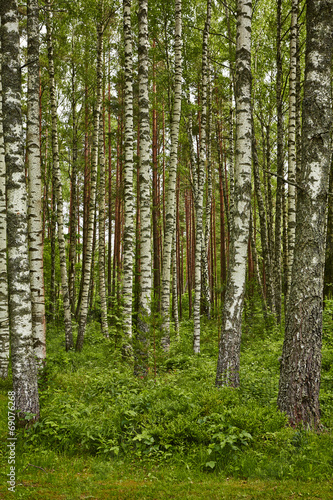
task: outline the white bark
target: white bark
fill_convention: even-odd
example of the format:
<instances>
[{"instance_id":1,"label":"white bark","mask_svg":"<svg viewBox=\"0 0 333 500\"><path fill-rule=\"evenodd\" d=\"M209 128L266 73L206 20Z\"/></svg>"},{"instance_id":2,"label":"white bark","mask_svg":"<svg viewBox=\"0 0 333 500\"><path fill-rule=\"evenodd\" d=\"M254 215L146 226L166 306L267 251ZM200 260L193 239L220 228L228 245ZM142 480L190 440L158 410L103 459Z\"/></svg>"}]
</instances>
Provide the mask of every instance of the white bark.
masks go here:
<instances>
[{"instance_id":1,"label":"white bark","mask_svg":"<svg viewBox=\"0 0 333 500\"><path fill-rule=\"evenodd\" d=\"M224 385L239 386L239 380L240 344L243 306L245 289L247 256L250 220L251 194L251 139L252 135L251 116L251 29L252 3L245 0L238 0L238 12L236 54L236 90L235 94L236 106L236 144L235 167L235 200L231 238L230 258L226 292L223 313L222 327L217 368L216 385Z\"/></svg>"},{"instance_id":2,"label":"white bark","mask_svg":"<svg viewBox=\"0 0 333 500\"><path fill-rule=\"evenodd\" d=\"M211 0L207 0L207 16L203 36L202 59L202 83L201 100L202 104L201 109L201 134L197 185L196 202L196 235L195 258L195 292L193 312L194 326L193 347L194 353L200 353L200 337L201 333L200 320L201 284L201 262L203 239L203 191L205 175L206 157L206 132L207 110L207 95L208 51L208 40L211 16Z\"/></svg>"},{"instance_id":3,"label":"white bark","mask_svg":"<svg viewBox=\"0 0 333 500\"><path fill-rule=\"evenodd\" d=\"M290 45L290 65L289 88L289 121L288 144L288 180L294 183L296 182L296 77L297 55L297 28L298 6L298 0L292 0L291 26ZM291 277L295 240L296 214L296 190L294 185L288 183L288 263L287 286L287 295L286 304L288 300L291 282Z\"/></svg>"},{"instance_id":4,"label":"white bark","mask_svg":"<svg viewBox=\"0 0 333 500\"><path fill-rule=\"evenodd\" d=\"M46 358L46 332L43 257L42 224L42 196L40 150L39 119L39 14L38 0L28 0L28 86L27 119L27 148L29 195L29 206L28 211L29 233L30 273L32 300L33 344L36 357L40 366Z\"/></svg>"},{"instance_id":5,"label":"white bark","mask_svg":"<svg viewBox=\"0 0 333 500\"><path fill-rule=\"evenodd\" d=\"M128 338L132 338L132 303L133 283L134 233L134 204L133 181L133 172L134 168L133 159L133 66L131 15L131 0L123 0L123 20L124 32L125 54L125 74L124 107L125 125L124 136L125 157L124 168L124 203L125 221L124 225L123 270L123 329Z\"/></svg>"},{"instance_id":6,"label":"white bark","mask_svg":"<svg viewBox=\"0 0 333 500\"><path fill-rule=\"evenodd\" d=\"M150 175L150 144L151 146L149 123L148 67L148 0L140 0L138 17L139 19L139 40L138 44L139 58L139 105L140 127L140 149L139 153L140 171L140 214L141 220L140 243L140 258L141 266L139 290L139 301L136 362L135 373L141 373L144 377L147 373L148 340L149 330L149 321L151 309L152 265L151 238L151 224L150 191L151 180Z\"/></svg>"},{"instance_id":7,"label":"white bark","mask_svg":"<svg viewBox=\"0 0 333 500\"><path fill-rule=\"evenodd\" d=\"M58 243L59 247L60 265L61 279L63 300L66 350L72 349L73 345L72 325L71 310L69 296L68 279L66 257L66 251L64 233L63 210L63 202L61 176L59 160L58 131L57 117L58 113L56 99L54 64L54 58L53 43L51 31L51 9L50 0L46 0L46 14L47 44L48 52L50 97L52 128L52 145L53 167L53 177L55 184L57 207Z\"/></svg>"},{"instance_id":8,"label":"white bark","mask_svg":"<svg viewBox=\"0 0 333 500\"><path fill-rule=\"evenodd\" d=\"M0 43L0 378L5 378L8 376L9 354L9 324L8 301L8 293L7 258L6 247L7 242L6 231L7 226L6 221L6 176L5 153L4 149L3 126L2 101L1 68L2 61L1 44L1 40ZM0 28L1 26L1 17L0 19Z\"/></svg>"},{"instance_id":9,"label":"white bark","mask_svg":"<svg viewBox=\"0 0 333 500\"><path fill-rule=\"evenodd\" d=\"M163 248L162 281L161 308L163 319L163 331L162 346L165 350L169 350L170 338L170 287L171 265L172 243L175 231L175 210L176 204L175 200L176 186L178 151L179 129L181 110L182 74L182 5L181 0L175 0L175 87L174 104L171 131L171 145L169 175L167 195L166 212L166 224Z\"/></svg>"},{"instance_id":10,"label":"white bark","mask_svg":"<svg viewBox=\"0 0 333 500\"><path fill-rule=\"evenodd\" d=\"M21 77L19 51L19 29L16 0L8 0L3 7L2 16L2 55L3 114L5 118L3 124L7 178L7 235L9 306L11 354L12 363L13 387L15 394L15 403L19 419L24 420L26 413L34 414L37 420L39 416L39 404L37 380L37 370L32 341L32 320L28 237L27 198L23 152L23 140L21 98Z\"/></svg>"}]
</instances>

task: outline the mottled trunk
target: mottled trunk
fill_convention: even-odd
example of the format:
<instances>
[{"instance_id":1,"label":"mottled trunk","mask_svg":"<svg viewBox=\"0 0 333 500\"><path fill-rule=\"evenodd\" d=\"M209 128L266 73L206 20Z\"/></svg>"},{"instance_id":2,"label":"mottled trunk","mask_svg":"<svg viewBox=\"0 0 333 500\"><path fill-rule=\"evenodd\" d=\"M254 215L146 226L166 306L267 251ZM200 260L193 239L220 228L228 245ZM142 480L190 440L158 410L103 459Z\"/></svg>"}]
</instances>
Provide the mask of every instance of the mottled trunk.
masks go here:
<instances>
[{"instance_id":1,"label":"mottled trunk","mask_svg":"<svg viewBox=\"0 0 333 500\"><path fill-rule=\"evenodd\" d=\"M6 220L6 170L4 144L3 129L2 97L1 72L2 56L2 52L0 51L0 378L7 378L8 374L9 356L9 330L8 295L7 257L6 249L7 245L6 229L7 225ZM0 28L1 26L1 16L0 18ZM1 50L1 38L0 40L0 48Z\"/></svg>"},{"instance_id":2,"label":"mottled trunk","mask_svg":"<svg viewBox=\"0 0 333 500\"><path fill-rule=\"evenodd\" d=\"M200 353L200 339L201 333L200 316L201 294L201 280L202 268L201 263L203 239L203 191L205 175L206 155L206 133L207 111L207 92L208 70L208 41L211 17L211 0L207 0L207 12L205 25L203 33L202 58L202 79L201 102L201 130L199 158L199 164L197 181L196 204L196 232L195 255L195 294L193 312L194 325L193 344L193 350L195 354Z\"/></svg>"},{"instance_id":3,"label":"mottled trunk","mask_svg":"<svg viewBox=\"0 0 333 500\"><path fill-rule=\"evenodd\" d=\"M182 73L182 14L181 10L182 6L181 0L175 0L175 91L171 130L171 144L169 176L166 205L165 226L163 252L162 277L161 312L163 319L162 329L163 328L162 346L165 350L169 350L170 340L170 315L169 311L170 305L170 288L171 266L172 244L175 231L175 197L176 185L179 132L181 109Z\"/></svg>"},{"instance_id":4,"label":"mottled trunk","mask_svg":"<svg viewBox=\"0 0 333 500\"><path fill-rule=\"evenodd\" d=\"M124 33L125 55L125 77L124 100L124 118L125 122L124 141L125 154L124 173L124 209L125 215L124 238L124 254L123 277L123 326L125 335L130 339L132 336L132 305L133 283L133 271L134 219L133 221L134 211L133 178L134 167L133 160L133 74L132 63L133 59L132 44L131 13L131 0L124 0L123 5L123 19Z\"/></svg>"},{"instance_id":5,"label":"mottled trunk","mask_svg":"<svg viewBox=\"0 0 333 500\"><path fill-rule=\"evenodd\" d=\"M281 228L282 214L283 178L283 112L282 89L282 67L281 44L281 16L282 0L277 0L277 62L276 85L277 124L277 180L276 199L275 222L275 236L274 259L275 300L275 305L277 321L279 324L281 320L281 298L282 294L281 271Z\"/></svg>"},{"instance_id":6,"label":"mottled trunk","mask_svg":"<svg viewBox=\"0 0 333 500\"><path fill-rule=\"evenodd\" d=\"M298 0L292 0L291 24L290 39L290 64L289 87L289 115L288 138L288 180L294 183L296 182L296 80L297 46L297 28L298 6ZM287 304L291 282L291 277L294 249L295 242L296 204L296 190L294 185L288 183L288 257L286 283L286 302Z\"/></svg>"},{"instance_id":7,"label":"mottled trunk","mask_svg":"<svg viewBox=\"0 0 333 500\"><path fill-rule=\"evenodd\" d=\"M86 256L84 264L84 281L83 281L78 333L76 344L76 350L81 351L83 346L85 330L86 328L89 305L89 296L92 274L93 246L96 208L96 185L98 157L99 141L99 128L102 99L102 48L103 26L100 22L97 26L97 54L96 69L97 79L96 102L94 114L93 151L92 152L90 180L90 195L87 228L87 233Z\"/></svg>"},{"instance_id":8,"label":"mottled trunk","mask_svg":"<svg viewBox=\"0 0 333 500\"><path fill-rule=\"evenodd\" d=\"M104 121L100 115L99 126L99 175L98 198L98 248L99 254L98 262L99 284L99 292L101 308L101 329L103 336L107 338L109 337L108 328L107 309L106 288L105 263L105 216L106 194L105 189L106 183L105 179L106 175L104 141ZM103 44L101 49L103 52Z\"/></svg>"},{"instance_id":9,"label":"mottled trunk","mask_svg":"<svg viewBox=\"0 0 333 500\"><path fill-rule=\"evenodd\" d=\"M76 104L75 66L73 60L72 65L72 158L71 181L70 206L69 256L69 292L72 315L75 315L75 267L76 259L77 227L78 214L77 203L77 168L78 146L77 142L78 140ZM73 33L72 43L72 47L74 47L74 35Z\"/></svg>"},{"instance_id":10,"label":"mottled trunk","mask_svg":"<svg viewBox=\"0 0 333 500\"><path fill-rule=\"evenodd\" d=\"M149 321L151 310L151 296L152 274L151 266L152 262L151 247L151 221L150 198L150 150L151 143L149 125L149 105L148 82L148 0L139 0L139 10L138 14L139 24L139 39L138 43L139 61L139 105L140 127L140 152L139 156L140 168L140 216L141 220L140 237L140 262L141 268L139 290L139 305L137 329L137 341L135 367L134 369L135 373L142 376L146 376L148 371L148 347L150 326Z\"/></svg>"},{"instance_id":11,"label":"mottled trunk","mask_svg":"<svg viewBox=\"0 0 333 500\"><path fill-rule=\"evenodd\" d=\"M220 340L216 379L216 386L226 385L237 387L239 383L240 350L242 317L245 287L246 270L250 220L251 196L251 140L252 136L251 107L251 30L252 4L243 0L238 0L238 12L236 54L236 81L235 90L236 112L236 144L235 167L235 179L234 194L235 198L233 220L231 231L230 257L222 323L222 328Z\"/></svg>"},{"instance_id":12,"label":"mottled trunk","mask_svg":"<svg viewBox=\"0 0 333 500\"><path fill-rule=\"evenodd\" d=\"M57 119L58 113L56 99L54 64L54 56L53 43L51 31L51 9L50 0L46 0L46 16L47 40L49 71L49 78L52 130L52 145L53 167L53 176L55 184L55 188L57 204L57 213L56 211L58 230L58 238L61 278L64 312L65 338L66 350L72 349L73 345L72 325L71 310L69 298L68 281L66 258L66 250L64 234L62 186L59 159L58 132L57 129Z\"/></svg>"},{"instance_id":13,"label":"mottled trunk","mask_svg":"<svg viewBox=\"0 0 333 500\"><path fill-rule=\"evenodd\" d=\"M319 0L307 0L307 25L302 139L302 167L299 181L301 187L297 194L296 227L294 259L290 293L286 318L285 337L282 354L278 402L279 409L286 412L292 425L296 425L301 422L307 427L316 428L320 427L320 415L319 400L322 334L323 278L325 255L325 237L328 187L331 149L332 117L331 86L331 77L333 42L333 3Z\"/></svg>"},{"instance_id":14,"label":"mottled trunk","mask_svg":"<svg viewBox=\"0 0 333 500\"><path fill-rule=\"evenodd\" d=\"M40 125L39 92L40 88L39 73L39 9L37 0L28 0L28 23L27 27L28 37L28 90L27 113L27 150L29 190L28 212L29 234L30 272L32 303L33 344L38 363L41 366L46 356L46 330L43 261L42 214L42 199L40 145Z\"/></svg>"},{"instance_id":15,"label":"mottled trunk","mask_svg":"<svg viewBox=\"0 0 333 500\"><path fill-rule=\"evenodd\" d=\"M7 177L7 236L8 270L9 312L13 388L15 394L15 407L18 419L24 424L26 414L33 414L32 420L37 420L39 416L39 401L37 379L37 369L33 343L29 256L28 231L27 197L23 150L23 139L21 98L20 41L18 15L18 9L16 0L8 0L1 6L2 36L2 80L3 92L2 96L3 128Z\"/></svg>"}]
</instances>

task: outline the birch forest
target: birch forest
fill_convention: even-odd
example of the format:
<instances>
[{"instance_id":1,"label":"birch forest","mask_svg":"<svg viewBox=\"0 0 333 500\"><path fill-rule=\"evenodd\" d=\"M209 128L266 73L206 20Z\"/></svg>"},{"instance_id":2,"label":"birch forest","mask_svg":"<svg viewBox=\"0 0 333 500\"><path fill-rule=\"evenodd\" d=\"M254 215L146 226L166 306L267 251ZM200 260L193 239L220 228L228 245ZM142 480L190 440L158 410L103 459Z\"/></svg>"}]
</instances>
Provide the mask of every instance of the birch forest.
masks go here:
<instances>
[{"instance_id":1,"label":"birch forest","mask_svg":"<svg viewBox=\"0 0 333 500\"><path fill-rule=\"evenodd\" d=\"M51 468L59 498L124 498L192 498L187 487L191 479L193 498L238 498L241 478L263 480L261 497L253 484L243 498L293 498L293 491L312 498L331 498L333 447L333 194L332 101L333 0L76 0L0 0L0 370L1 440L7 446L7 394L14 394L16 449L15 477L6 478L5 496L20 490L23 498L51 498ZM83 476L85 468L94 471L98 463L111 478L104 497L93 472L90 487ZM79 457L81 480L74 486L66 471L75 469L73 457ZM267 480L275 481L282 496L269 496ZM166 478L173 466L175 470L169 492ZM119 477L133 481L120 489ZM0 459L9 468L6 451ZM215 492L214 481L225 489Z\"/></svg>"}]
</instances>

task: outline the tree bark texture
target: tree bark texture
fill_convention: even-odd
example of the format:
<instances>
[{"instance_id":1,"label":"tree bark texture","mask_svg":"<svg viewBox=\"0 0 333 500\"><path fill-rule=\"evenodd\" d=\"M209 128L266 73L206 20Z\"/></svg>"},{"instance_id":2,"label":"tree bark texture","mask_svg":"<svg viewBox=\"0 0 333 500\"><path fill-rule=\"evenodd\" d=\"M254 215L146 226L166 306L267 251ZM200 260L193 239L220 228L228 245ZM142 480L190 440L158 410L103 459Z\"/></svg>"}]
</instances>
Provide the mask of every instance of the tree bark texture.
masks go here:
<instances>
[{"instance_id":1,"label":"tree bark texture","mask_svg":"<svg viewBox=\"0 0 333 500\"><path fill-rule=\"evenodd\" d=\"M27 29L28 35L28 90L27 113L27 148L29 195L28 207L30 272L32 303L33 344L36 357L40 366L46 357L46 330L43 261L42 214L42 198L40 148L40 123L39 94L40 90L39 69L39 9L37 0L28 0L28 9L27 13L28 19Z\"/></svg>"},{"instance_id":2,"label":"tree bark texture","mask_svg":"<svg viewBox=\"0 0 333 500\"><path fill-rule=\"evenodd\" d=\"M13 389L15 393L15 403L19 420L24 421L25 413L34 414L33 420L37 420L39 416L39 402L37 380L37 369L33 346L31 298L27 209L27 198L23 152L23 140L21 98L21 76L19 52L19 34L18 9L16 0L8 0L2 7L2 75L3 97L3 113L4 119L3 126L7 175L7 229L8 275L10 334L13 383Z\"/></svg>"},{"instance_id":3,"label":"tree bark texture","mask_svg":"<svg viewBox=\"0 0 333 500\"><path fill-rule=\"evenodd\" d=\"M176 185L178 154L179 129L181 110L182 74L182 0L175 0L175 86L174 103L171 130L171 145L169 175L165 213L165 227L163 251L162 278L161 309L163 320L162 328L163 328L162 346L164 350L168 350L170 343L170 290L171 266L172 244L176 227L175 215L176 201L175 195L176 191Z\"/></svg>"},{"instance_id":4,"label":"tree bark texture","mask_svg":"<svg viewBox=\"0 0 333 500\"><path fill-rule=\"evenodd\" d=\"M238 12L236 54L236 82L235 89L236 111L236 137L234 205L233 223L231 229L231 240L230 257L225 300L223 309L222 328L220 340L216 379L216 386L226 385L237 387L239 383L239 375L241 328L245 286L247 255L250 221L251 195L251 143L252 133L251 110L251 31L252 3L245 0L238 0Z\"/></svg>"},{"instance_id":5,"label":"tree bark texture","mask_svg":"<svg viewBox=\"0 0 333 500\"><path fill-rule=\"evenodd\" d=\"M51 29L51 7L50 0L46 0L46 19L49 72L50 99L51 109L52 131L53 174L54 179L57 205L57 211L58 239L60 262L61 278L64 312L65 336L66 350L72 349L73 345L72 323L68 284L68 279L66 257L66 251L64 233L63 208L63 202L61 176L59 160L58 132L57 117L58 111L57 109L56 96L54 62L54 53Z\"/></svg>"},{"instance_id":6,"label":"tree bark texture","mask_svg":"<svg viewBox=\"0 0 333 500\"><path fill-rule=\"evenodd\" d=\"M280 410L286 412L292 425L296 425L301 422L307 427L317 428L320 424L319 392L320 381L322 331L323 274L325 257L325 244L326 212L331 150L332 114L331 89L331 71L333 43L333 1L308 0L306 23L307 28L303 112L302 145L302 157L300 185L297 196L296 241L290 293L286 319L285 336L281 364L278 404Z\"/></svg>"}]
</instances>

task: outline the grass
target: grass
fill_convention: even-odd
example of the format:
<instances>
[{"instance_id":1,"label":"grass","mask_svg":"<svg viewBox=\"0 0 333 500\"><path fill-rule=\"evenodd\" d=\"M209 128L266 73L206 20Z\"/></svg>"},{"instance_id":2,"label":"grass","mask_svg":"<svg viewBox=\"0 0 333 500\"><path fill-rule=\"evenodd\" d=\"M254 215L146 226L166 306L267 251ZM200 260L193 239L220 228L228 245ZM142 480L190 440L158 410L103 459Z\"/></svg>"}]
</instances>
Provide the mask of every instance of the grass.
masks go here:
<instances>
[{"instance_id":1,"label":"grass","mask_svg":"<svg viewBox=\"0 0 333 500\"><path fill-rule=\"evenodd\" d=\"M143 380L134 377L131 362L124 363L113 341L101 338L98 324L91 323L87 332L86 342L82 353L65 352L62 328L49 328L47 369L40 379L41 417L39 423L25 431L19 431L16 452L16 493L8 492L6 485L8 469L6 449L7 439L7 393L11 388L10 378L0 382L0 451L1 477L0 498L45 499L192 499L288 499L303 498L333 499L333 443L332 432L333 400L332 319L330 309L326 309L324 333L321 403L324 432L317 434L287 427L285 416L277 411L276 404L282 336L280 331L272 326L269 331L258 311L245 323L241 360L241 389L215 389L214 384L217 353L217 323L202 321L202 352L200 356L192 356L192 322L182 322L179 342L173 345L168 356L155 352L157 372L154 376L154 353L150 352L151 365L148 378Z\"/></svg>"}]
</instances>

